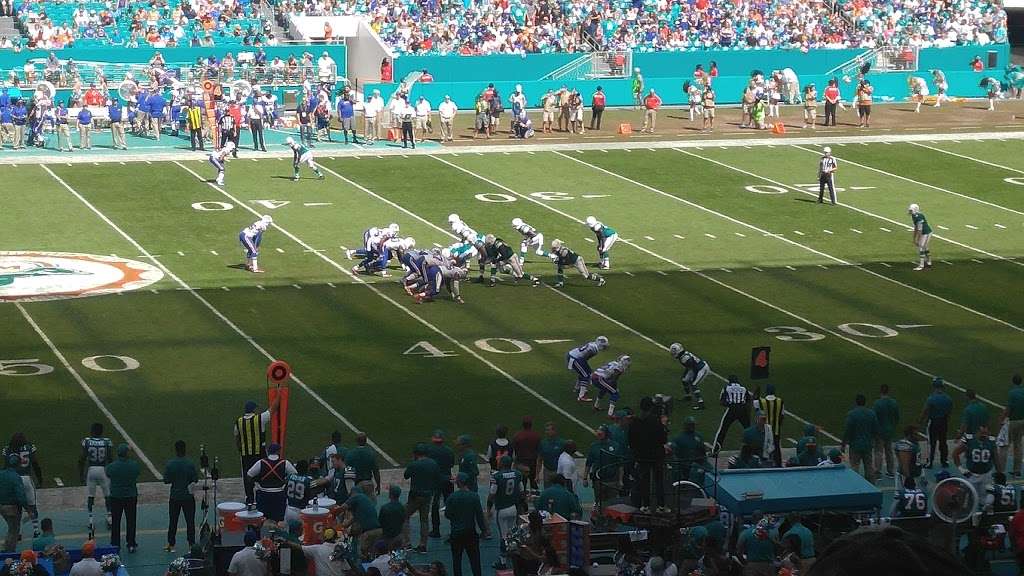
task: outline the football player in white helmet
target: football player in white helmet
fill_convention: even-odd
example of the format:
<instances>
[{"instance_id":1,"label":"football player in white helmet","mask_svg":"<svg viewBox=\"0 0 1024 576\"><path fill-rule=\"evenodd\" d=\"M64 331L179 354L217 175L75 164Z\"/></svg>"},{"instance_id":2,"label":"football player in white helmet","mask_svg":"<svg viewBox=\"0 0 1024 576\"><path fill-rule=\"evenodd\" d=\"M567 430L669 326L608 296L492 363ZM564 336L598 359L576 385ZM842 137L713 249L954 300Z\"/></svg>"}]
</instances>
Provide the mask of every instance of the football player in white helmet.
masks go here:
<instances>
[{"instance_id":1,"label":"football player in white helmet","mask_svg":"<svg viewBox=\"0 0 1024 576\"><path fill-rule=\"evenodd\" d=\"M932 230L924 214L920 210L919 206L915 203L909 205L908 212L911 216L913 225L913 241L918 251L919 262L918 266L913 269L919 271L932 267L929 245Z\"/></svg>"},{"instance_id":2,"label":"football player in white helmet","mask_svg":"<svg viewBox=\"0 0 1024 576\"><path fill-rule=\"evenodd\" d=\"M306 164L316 175L319 180L323 180L325 178L323 174L319 169L314 160L313 153L305 144L295 142L293 138L289 136L284 145L290 148L293 153L293 176L292 181L299 181L299 172L301 164Z\"/></svg>"},{"instance_id":3,"label":"football player in white helmet","mask_svg":"<svg viewBox=\"0 0 1024 576\"><path fill-rule=\"evenodd\" d=\"M631 359L628 355L624 355L593 371L591 375L591 382L598 391L598 396L595 400L593 406L595 411L600 411L600 399L609 394L608 416L613 417L615 410L615 406L620 397L618 380L630 367Z\"/></svg>"},{"instance_id":4,"label":"football player in white helmet","mask_svg":"<svg viewBox=\"0 0 1024 576\"><path fill-rule=\"evenodd\" d=\"M684 391L683 400L687 402L694 401L693 410L704 410L704 402L699 385L710 371L710 365L705 361L683 347L681 343L672 343L669 349L670 355L680 363L684 369L682 381Z\"/></svg>"},{"instance_id":5,"label":"football player in white helmet","mask_svg":"<svg viewBox=\"0 0 1024 576\"><path fill-rule=\"evenodd\" d=\"M587 397L586 393L589 387L592 370L588 361L610 346L608 338L604 336L599 336L593 341L587 342L568 351L566 355L567 369L576 373L577 378L574 384L574 390L578 395L577 400L581 402L588 402L592 399Z\"/></svg>"},{"instance_id":6,"label":"football player in white helmet","mask_svg":"<svg viewBox=\"0 0 1024 576\"><path fill-rule=\"evenodd\" d=\"M215 167L217 173L215 181L217 185L224 186L224 181L225 165L235 148L235 143L229 140L223 144L219 150L215 150L208 155L208 160L211 165Z\"/></svg>"},{"instance_id":7,"label":"football player in white helmet","mask_svg":"<svg viewBox=\"0 0 1024 576\"><path fill-rule=\"evenodd\" d=\"M588 216L585 221L586 226L596 235L598 255L599 259L597 267L601 269L610 269L610 260L609 253L612 247L618 241L618 235L615 229L604 225L593 216Z\"/></svg>"},{"instance_id":8,"label":"football player in white helmet","mask_svg":"<svg viewBox=\"0 0 1024 576\"><path fill-rule=\"evenodd\" d=\"M544 235L535 228L525 222L520 218L512 218L512 227L522 235L519 254L521 261L525 263L528 250L533 246L535 249L535 254L542 257L546 257L550 254L545 250L544 239Z\"/></svg>"},{"instance_id":9,"label":"football player in white helmet","mask_svg":"<svg viewBox=\"0 0 1024 576\"><path fill-rule=\"evenodd\" d=\"M246 254L246 260L245 269L254 273L262 273L265 271L258 267L257 259L259 254L259 249L262 239L263 234L273 222L273 218L269 215L264 215L256 221L242 230L239 235L239 240Z\"/></svg>"}]
</instances>

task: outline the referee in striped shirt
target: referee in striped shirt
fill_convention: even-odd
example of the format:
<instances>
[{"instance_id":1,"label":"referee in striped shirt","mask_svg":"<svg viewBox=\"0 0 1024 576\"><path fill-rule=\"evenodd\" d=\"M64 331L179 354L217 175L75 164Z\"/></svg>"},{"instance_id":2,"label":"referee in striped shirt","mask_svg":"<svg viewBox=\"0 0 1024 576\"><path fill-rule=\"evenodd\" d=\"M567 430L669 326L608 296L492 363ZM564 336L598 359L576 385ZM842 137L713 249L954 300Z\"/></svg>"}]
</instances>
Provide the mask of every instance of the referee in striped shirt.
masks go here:
<instances>
[{"instance_id":1,"label":"referee in striped shirt","mask_svg":"<svg viewBox=\"0 0 1024 576\"><path fill-rule=\"evenodd\" d=\"M832 205L836 205L837 199L834 184L834 175L837 168L837 161L832 155L830 147L825 147L823 151L824 153L819 162L819 190L818 203L823 203L823 199L825 188L828 188Z\"/></svg>"},{"instance_id":2,"label":"referee in striped shirt","mask_svg":"<svg viewBox=\"0 0 1024 576\"><path fill-rule=\"evenodd\" d=\"M728 431L734 422L740 422L742 431L751 425L750 414L753 396L747 389L739 383L737 375L730 375L726 386L720 396L720 402L726 409L722 417L715 439L713 449L716 456L720 450L723 442Z\"/></svg>"}]
</instances>

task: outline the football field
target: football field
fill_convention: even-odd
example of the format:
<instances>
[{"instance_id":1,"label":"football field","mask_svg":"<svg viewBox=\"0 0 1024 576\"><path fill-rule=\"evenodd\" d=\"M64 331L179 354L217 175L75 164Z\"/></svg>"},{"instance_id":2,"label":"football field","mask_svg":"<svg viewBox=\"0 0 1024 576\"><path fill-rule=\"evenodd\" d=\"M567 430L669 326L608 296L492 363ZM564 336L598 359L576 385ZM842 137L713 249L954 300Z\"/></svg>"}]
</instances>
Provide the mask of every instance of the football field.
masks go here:
<instances>
[{"instance_id":1,"label":"football field","mask_svg":"<svg viewBox=\"0 0 1024 576\"><path fill-rule=\"evenodd\" d=\"M840 206L817 205L817 164L822 144L793 144L551 150L319 157L327 179L318 182L309 171L292 183L289 158L242 158L228 163L225 187L215 185L211 167L199 156L177 162L125 162L2 166L0 249L8 263L40 251L109 256L146 264L152 284L101 296L0 302L0 369L6 434L22 429L37 446L46 477L77 485L77 444L94 421L103 422L112 436L133 442L151 477L157 478L178 437L221 458L226 476L238 475L230 428L247 398L266 403L264 369L271 359L284 359L294 368L287 450L292 460L319 452L337 428L350 446L355 429L365 431L390 466L409 461L412 446L436 428L473 435L481 452L501 422L515 430L523 414L554 423L583 448L606 415L575 401L563 356L572 345L606 334L612 347L593 363L629 353L633 366L621 380L622 406L636 407L641 396L660 392L677 398L672 432L692 413L709 442L722 415L716 401L725 376L736 373L749 388L773 382L789 411L781 433L788 448L810 421L835 445L856 392L875 398L879 384L889 383L907 421L916 420L934 375L948 380L958 414L967 388L974 388L994 409L1004 404L1011 374L1024 370L1024 163L1018 139L977 140L964 138L836 144ZM601 288L568 270L565 288L554 288L555 266L531 253L525 269L545 281L540 288L503 279L495 288L466 283L463 306L448 300L418 305L403 292L396 268L389 277L353 276L344 250L361 245L363 229L395 222L423 248L452 243L446 217L455 211L475 230L520 243L510 219L518 217L595 262L596 244L582 221L591 214L620 233ZM676 340L709 362L714 372L702 384L709 408L696 414L681 402L680 368L666 350ZM933 269L916 272L907 205L917 202L933 228ZM264 213L275 221L263 238L260 275L244 271L238 232ZM771 379L749 382L750 350L771 345ZM0 295L24 280L4 263ZM727 448L738 446L739 432L733 429Z\"/></svg>"}]
</instances>

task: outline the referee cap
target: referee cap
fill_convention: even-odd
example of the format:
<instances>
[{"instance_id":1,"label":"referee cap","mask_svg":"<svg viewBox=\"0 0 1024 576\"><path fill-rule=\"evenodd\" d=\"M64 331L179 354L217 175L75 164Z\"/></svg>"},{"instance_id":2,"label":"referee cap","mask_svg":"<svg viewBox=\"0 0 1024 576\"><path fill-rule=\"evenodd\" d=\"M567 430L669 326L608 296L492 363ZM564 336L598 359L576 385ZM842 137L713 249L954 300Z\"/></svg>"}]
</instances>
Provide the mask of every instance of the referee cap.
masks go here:
<instances>
[{"instance_id":1,"label":"referee cap","mask_svg":"<svg viewBox=\"0 0 1024 576\"><path fill-rule=\"evenodd\" d=\"M826 146L825 148L824 146L823 152L826 154L831 154L832 151L831 148Z\"/></svg>"}]
</instances>

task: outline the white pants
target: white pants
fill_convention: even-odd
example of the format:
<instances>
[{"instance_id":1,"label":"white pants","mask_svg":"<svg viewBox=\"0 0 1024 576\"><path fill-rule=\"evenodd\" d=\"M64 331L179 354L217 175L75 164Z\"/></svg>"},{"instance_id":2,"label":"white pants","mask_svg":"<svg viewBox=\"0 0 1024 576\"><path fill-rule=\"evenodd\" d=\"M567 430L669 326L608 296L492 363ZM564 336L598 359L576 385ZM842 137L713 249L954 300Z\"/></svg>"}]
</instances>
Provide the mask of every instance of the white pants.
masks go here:
<instances>
[{"instance_id":1,"label":"white pants","mask_svg":"<svg viewBox=\"0 0 1024 576\"><path fill-rule=\"evenodd\" d=\"M929 242L930 240L931 234L924 234L919 237L917 244L919 251L923 251L928 249Z\"/></svg>"},{"instance_id":2,"label":"white pants","mask_svg":"<svg viewBox=\"0 0 1024 576\"><path fill-rule=\"evenodd\" d=\"M496 520L498 531L498 537L503 541L506 536L515 528L518 514L516 506L511 506L497 510Z\"/></svg>"},{"instance_id":3,"label":"white pants","mask_svg":"<svg viewBox=\"0 0 1024 576\"><path fill-rule=\"evenodd\" d=\"M26 506L36 506L36 495L34 485L30 475L21 476L23 484L26 501Z\"/></svg>"},{"instance_id":4,"label":"white pants","mask_svg":"<svg viewBox=\"0 0 1024 576\"><path fill-rule=\"evenodd\" d=\"M976 490L978 497L978 507L981 508L986 504L987 491L992 482L992 471L984 474L975 474L973 473L966 479Z\"/></svg>"},{"instance_id":5,"label":"white pants","mask_svg":"<svg viewBox=\"0 0 1024 576\"><path fill-rule=\"evenodd\" d=\"M86 479L87 497L95 497L96 488L100 487L105 498L109 497L110 487L108 478L104 467L100 466L90 466L87 471Z\"/></svg>"},{"instance_id":6,"label":"white pants","mask_svg":"<svg viewBox=\"0 0 1024 576\"><path fill-rule=\"evenodd\" d=\"M705 365L697 371L687 371L683 378L683 383L693 386L698 386L710 371L710 365L705 363Z\"/></svg>"},{"instance_id":7,"label":"white pants","mask_svg":"<svg viewBox=\"0 0 1024 576\"><path fill-rule=\"evenodd\" d=\"M312 152L306 152L300 156L299 160L299 164L306 164L310 169L315 168L315 165Z\"/></svg>"},{"instance_id":8,"label":"white pants","mask_svg":"<svg viewBox=\"0 0 1024 576\"><path fill-rule=\"evenodd\" d=\"M524 237L521 243L520 252L524 254L529 251L530 247L535 247L535 253L538 255L543 255L544 251L544 238L542 233L538 233L531 238Z\"/></svg>"}]
</instances>

